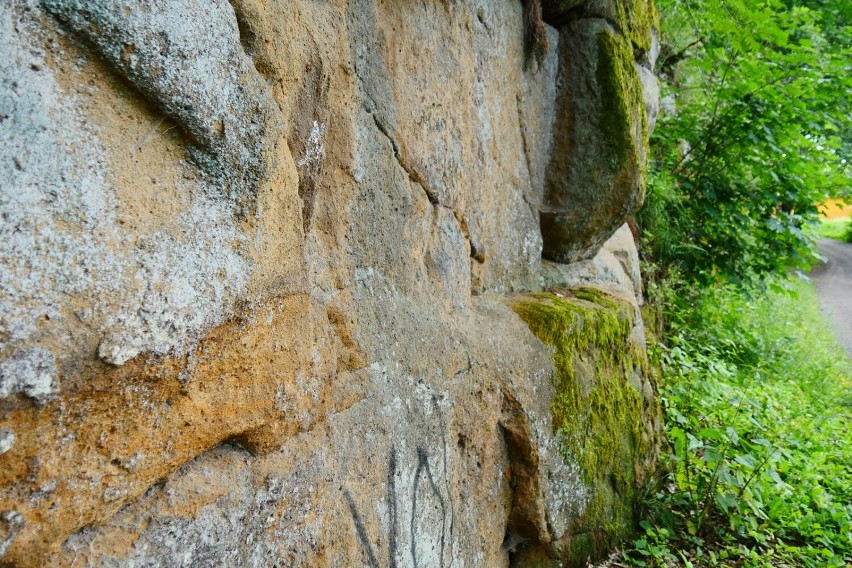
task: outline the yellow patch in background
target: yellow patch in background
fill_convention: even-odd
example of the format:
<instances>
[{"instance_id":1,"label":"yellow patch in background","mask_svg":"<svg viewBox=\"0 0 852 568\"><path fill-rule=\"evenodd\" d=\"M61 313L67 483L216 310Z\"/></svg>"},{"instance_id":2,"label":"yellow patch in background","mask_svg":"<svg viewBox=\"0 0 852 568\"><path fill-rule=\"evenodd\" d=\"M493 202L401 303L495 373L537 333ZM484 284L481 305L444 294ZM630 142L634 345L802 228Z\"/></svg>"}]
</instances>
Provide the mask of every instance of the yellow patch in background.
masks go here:
<instances>
[{"instance_id":1,"label":"yellow patch in background","mask_svg":"<svg viewBox=\"0 0 852 568\"><path fill-rule=\"evenodd\" d=\"M847 204L839 200L828 200L826 203L820 206L820 210L821 218L826 219L839 219L852 217L852 204Z\"/></svg>"}]
</instances>

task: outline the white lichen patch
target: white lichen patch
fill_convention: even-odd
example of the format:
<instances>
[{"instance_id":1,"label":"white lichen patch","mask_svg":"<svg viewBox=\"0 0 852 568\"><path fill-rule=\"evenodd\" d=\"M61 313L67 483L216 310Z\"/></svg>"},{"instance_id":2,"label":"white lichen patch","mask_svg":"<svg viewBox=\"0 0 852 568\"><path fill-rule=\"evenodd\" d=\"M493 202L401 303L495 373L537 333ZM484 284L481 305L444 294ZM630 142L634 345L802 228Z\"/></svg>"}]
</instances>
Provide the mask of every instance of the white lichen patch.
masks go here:
<instances>
[{"instance_id":1,"label":"white lichen patch","mask_svg":"<svg viewBox=\"0 0 852 568\"><path fill-rule=\"evenodd\" d=\"M79 100L59 85L41 47L38 9L34 4L28 13L2 3L0 12L0 122L0 349L15 348L43 339L73 349L71 330L81 328L104 334L99 351L104 360L118 365L143 352L182 352L197 336L224 320L247 284L251 270L247 239L237 224L238 202L223 197L222 180L200 174L191 164L183 164L187 174L177 183L187 184L192 200L175 219L161 219L161 225L143 233L123 225L112 173L96 127L89 121ZM3 381L8 391L23 390L39 400L56 388L55 382L17 372Z\"/></svg>"},{"instance_id":2,"label":"white lichen patch","mask_svg":"<svg viewBox=\"0 0 852 568\"><path fill-rule=\"evenodd\" d=\"M246 238L234 225L233 210L214 200L199 197L176 221L183 235L180 239L164 230L138 240L136 248L148 252L138 256L134 280L143 285L116 313L110 315L105 326L106 332L99 348L99 354L105 361L119 365L143 351L152 351L158 354L181 350L186 341L194 338L196 334L223 320L235 298L246 288L250 271Z\"/></svg>"},{"instance_id":3,"label":"white lichen patch","mask_svg":"<svg viewBox=\"0 0 852 568\"><path fill-rule=\"evenodd\" d=\"M4 117L0 122L0 315L0 347L30 338L36 331L39 318L58 318L62 293L74 294L92 286L94 270L115 272L118 267L104 264L107 259L97 255L96 237L105 227L111 206L110 195L104 192L103 165L95 139L87 132L71 100L64 98L52 74L46 67L42 51L30 40L33 30L22 21L19 33L15 28L17 22L11 7L5 3L0 8L0 50L5 54L0 60L0 108Z\"/></svg>"},{"instance_id":4,"label":"white lichen patch","mask_svg":"<svg viewBox=\"0 0 852 568\"><path fill-rule=\"evenodd\" d=\"M323 160L325 156L325 148L326 124L321 124L314 120L307 142L304 156L297 161L297 165L301 168L303 168L309 177L314 178L318 177Z\"/></svg>"},{"instance_id":5,"label":"white lichen patch","mask_svg":"<svg viewBox=\"0 0 852 568\"><path fill-rule=\"evenodd\" d=\"M536 428L536 435L544 460L547 465L547 488L545 502L548 520L554 538L561 538L569 527L571 520L577 518L586 508L589 498L589 490L582 480L578 461L562 458L567 454L566 445L563 435L559 432L552 438L542 433L544 429Z\"/></svg>"},{"instance_id":6,"label":"white lichen patch","mask_svg":"<svg viewBox=\"0 0 852 568\"><path fill-rule=\"evenodd\" d=\"M275 104L262 78L241 46L238 26L233 7L225 0L154 0L119 4L110 0L41 0L41 5L67 29L91 43L99 54L119 73L195 138L199 145L197 160L208 172L224 179L223 193L235 199L250 211L258 182L266 166L261 142L268 131L280 131L281 123L274 115Z\"/></svg>"},{"instance_id":7,"label":"white lichen patch","mask_svg":"<svg viewBox=\"0 0 852 568\"><path fill-rule=\"evenodd\" d=\"M24 517L18 511L12 510L0 512L0 559L4 556L11 546L15 538L24 526L25 522Z\"/></svg>"},{"instance_id":8,"label":"white lichen patch","mask_svg":"<svg viewBox=\"0 0 852 568\"><path fill-rule=\"evenodd\" d=\"M15 393L22 393L42 404L48 401L59 389L54 355L48 351L40 348L16 350L9 358L0 362L0 399Z\"/></svg>"},{"instance_id":9,"label":"white lichen patch","mask_svg":"<svg viewBox=\"0 0 852 568\"><path fill-rule=\"evenodd\" d=\"M16 435L11 430L3 428L4 429L0 429L0 455L1 455L9 451L13 447L16 440Z\"/></svg>"}]
</instances>

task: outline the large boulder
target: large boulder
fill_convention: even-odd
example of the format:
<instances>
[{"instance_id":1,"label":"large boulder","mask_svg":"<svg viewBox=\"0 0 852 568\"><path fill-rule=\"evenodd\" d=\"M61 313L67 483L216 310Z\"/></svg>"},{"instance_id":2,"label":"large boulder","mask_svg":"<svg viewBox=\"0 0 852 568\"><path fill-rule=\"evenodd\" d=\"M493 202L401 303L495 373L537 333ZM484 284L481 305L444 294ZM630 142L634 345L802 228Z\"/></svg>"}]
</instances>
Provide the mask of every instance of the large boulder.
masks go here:
<instances>
[{"instance_id":1,"label":"large boulder","mask_svg":"<svg viewBox=\"0 0 852 568\"><path fill-rule=\"evenodd\" d=\"M558 88L552 150L540 212L544 257L559 262L571 262L593 257L603 243L643 203L650 128L655 120L659 94L652 74L648 77L658 50L657 39L658 17L652 3L638 0L634 2L590 1L561 15L569 20L560 30Z\"/></svg>"}]
</instances>

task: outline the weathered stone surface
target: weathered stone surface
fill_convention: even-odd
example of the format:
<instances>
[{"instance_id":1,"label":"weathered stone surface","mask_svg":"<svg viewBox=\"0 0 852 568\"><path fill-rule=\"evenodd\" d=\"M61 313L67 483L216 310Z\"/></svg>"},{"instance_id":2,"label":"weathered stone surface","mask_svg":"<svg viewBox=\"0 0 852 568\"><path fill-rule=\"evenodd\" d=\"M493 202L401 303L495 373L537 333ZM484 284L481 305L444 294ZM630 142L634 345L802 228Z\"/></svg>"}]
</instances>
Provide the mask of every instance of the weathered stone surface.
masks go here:
<instances>
[{"instance_id":1,"label":"weathered stone surface","mask_svg":"<svg viewBox=\"0 0 852 568\"><path fill-rule=\"evenodd\" d=\"M561 88L557 96L557 119L554 125L552 158L547 170L545 191L541 211L541 225L545 257L560 262L571 262L592 257L604 242L642 203L644 196L644 170L646 165L648 128L641 87L634 65L632 44L604 19L582 19L570 23L560 33L560 68L557 83Z\"/></svg>"},{"instance_id":2,"label":"weathered stone surface","mask_svg":"<svg viewBox=\"0 0 852 568\"><path fill-rule=\"evenodd\" d=\"M239 219L243 198L223 195L223 182L208 169L186 161L195 146L182 136L180 126L168 120L168 109L156 108L157 99L142 99L115 75L118 70L106 67L98 56L53 28L52 19L27 3L3 4L1 40L4 54L0 95L5 116L0 128L4 158L0 163L2 225L0 243L0 299L0 349L35 343L55 354L58 366L75 365L97 350L108 363L121 364L143 352L163 353L184 350L188 337L198 337L229 316L237 299L254 298L272 273L292 290L302 278L300 226L293 224L299 209L291 183L286 185L287 168L269 169L262 183L250 189L259 195L254 206L263 213L251 221ZM226 78L209 74L209 68L173 65L172 74L183 68L183 80L191 85L207 79L210 91L221 90ZM258 275L253 266L264 262L270 248L274 249L278 267ZM183 28L195 22L201 35L205 21L184 17ZM263 226L274 219L274 228Z\"/></svg>"},{"instance_id":3,"label":"weathered stone surface","mask_svg":"<svg viewBox=\"0 0 852 568\"><path fill-rule=\"evenodd\" d=\"M596 255L592 259L566 264L544 261L542 265L544 289L561 288L594 285L605 289L616 296L638 306L643 304L642 285L638 252L629 226L624 223L603 245Z\"/></svg>"},{"instance_id":4,"label":"weathered stone surface","mask_svg":"<svg viewBox=\"0 0 852 568\"><path fill-rule=\"evenodd\" d=\"M126 79L178 125L200 148L188 146L190 151L201 150L207 153L195 157L209 175L218 176L225 192L247 208L253 208L259 181L264 175L267 164L263 137L276 138L281 130L280 117L263 79L240 44L238 21L231 4L224 0L149 0L143 3L121 5L108 0L41 0L41 5L68 29L84 39Z\"/></svg>"},{"instance_id":5,"label":"weathered stone surface","mask_svg":"<svg viewBox=\"0 0 852 568\"><path fill-rule=\"evenodd\" d=\"M15 350L10 357L0 362L0 398L4 398L16 393L22 393L39 403L44 403L58 390L55 361L53 354L43 349L37 348Z\"/></svg>"},{"instance_id":6,"label":"weathered stone surface","mask_svg":"<svg viewBox=\"0 0 852 568\"><path fill-rule=\"evenodd\" d=\"M546 20L560 27L560 65L557 82L559 89L551 159L548 166L541 212L544 257L560 262L573 262L593 257L606 239L643 203L648 139L659 112L659 87L652 72L659 49L659 16L653 3L645 0L616 1L610 0L587 0L583 2L543 2Z\"/></svg>"},{"instance_id":7,"label":"weathered stone surface","mask_svg":"<svg viewBox=\"0 0 852 568\"><path fill-rule=\"evenodd\" d=\"M560 34L548 27L551 49L538 66L526 66L522 5L511 1L397 3L140 0L118 3L69 0L19 0L0 4L0 274L0 560L17 566L135 565L353 566L505 566L528 550L564 549L598 490L564 450L553 413L555 353L513 312L513 292L540 290L543 277L539 215L549 169L561 148L553 133L567 102L558 75ZM526 540L511 553L501 545L509 532Z\"/></svg>"}]
</instances>

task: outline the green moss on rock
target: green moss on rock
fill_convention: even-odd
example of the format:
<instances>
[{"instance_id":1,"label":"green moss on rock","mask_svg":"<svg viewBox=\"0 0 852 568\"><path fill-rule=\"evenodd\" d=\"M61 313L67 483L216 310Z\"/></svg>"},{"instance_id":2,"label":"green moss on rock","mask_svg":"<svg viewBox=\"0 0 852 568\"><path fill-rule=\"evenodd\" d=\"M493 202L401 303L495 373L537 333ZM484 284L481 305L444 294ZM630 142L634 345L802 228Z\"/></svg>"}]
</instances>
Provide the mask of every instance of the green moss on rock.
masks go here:
<instances>
[{"instance_id":1,"label":"green moss on rock","mask_svg":"<svg viewBox=\"0 0 852 568\"><path fill-rule=\"evenodd\" d=\"M634 48L642 54L650 51L654 30L659 30L660 15L653 0L542 0L542 4L545 20L552 25L559 27L579 18L598 18L605 19L617 28L618 32L627 37Z\"/></svg>"},{"instance_id":2,"label":"green moss on rock","mask_svg":"<svg viewBox=\"0 0 852 568\"><path fill-rule=\"evenodd\" d=\"M624 0L616 2L619 10L620 27L624 34L628 37L634 48L645 53L650 52L653 33L660 28L660 14L653 0Z\"/></svg>"},{"instance_id":3,"label":"green moss on rock","mask_svg":"<svg viewBox=\"0 0 852 568\"><path fill-rule=\"evenodd\" d=\"M648 129L641 84L634 66L633 54L630 44L624 37L603 29L597 36L599 54L596 72L601 94L601 108L599 126L602 134L609 143L618 166L630 168L638 168L640 176L644 176L644 158L647 154ZM646 148L636 149L637 141Z\"/></svg>"},{"instance_id":4,"label":"green moss on rock","mask_svg":"<svg viewBox=\"0 0 852 568\"><path fill-rule=\"evenodd\" d=\"M579 288L563 294L539 294L516 303L513 308L541 341L553 347L554 369L552 380L556 390L551 406L554 432L560 441L564 460L579 465L582 478L589 489L589 498L582 516L575 520L559 547L559 560L570 565L601 555L619 539L629 535L634 527L633 508L637 487L637 472L651 452L652 441L647 433L642 395L628 379L635 372L646 373L648 364L645 352L630 339L635 309L629 304L594 288Z\"/></svg>"}]
</instances>

